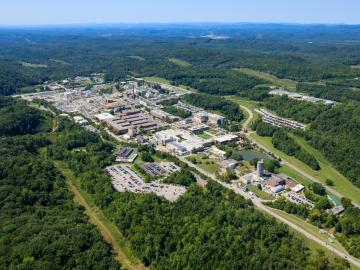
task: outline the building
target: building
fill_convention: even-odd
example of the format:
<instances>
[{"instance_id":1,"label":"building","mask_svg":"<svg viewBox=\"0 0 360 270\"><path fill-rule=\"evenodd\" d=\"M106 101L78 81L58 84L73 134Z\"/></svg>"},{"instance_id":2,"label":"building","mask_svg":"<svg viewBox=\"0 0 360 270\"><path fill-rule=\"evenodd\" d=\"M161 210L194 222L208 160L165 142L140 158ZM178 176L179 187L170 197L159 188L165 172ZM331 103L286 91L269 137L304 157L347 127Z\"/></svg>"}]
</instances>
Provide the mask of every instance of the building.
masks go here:
<instances>
[{"instance_id":1,"label":"building","mask_svg":"<svg viewBox=\"0 0 360 270\"><path fill-rule=\"evenodd\" d=\"M205 125L200 124L200 125L193 126L189 128L189 131L194 134L200 134L209 129L209 127Z\"/></svg>"},{"instance_id":2,"label":"building","mask_svg":"<svg viewBox=\"0 0 360 270\"><path fill-rule=\"evenodd\" d=\"M218 156L223 157L225 156L226 152L220 149L215 146L212 146L209 150L210 152Z\"/></svg>"},{"instance_id":3,"label":"building","mask_svg":"<svg viewBox=\"0 0 360 270\"><path fill-rule=\"evenodd\" d=\"M257 162L257 174L259 177L263 177L264 175L264 161L263 159Z\"/></svg>"},{"instance_id":4,"label":"building","mask_svg":"<svg viewBox=\"0 0 360 270\"><path fill-rule=\"evenodd\" d=\"M150 114L157 118L162 119L160 120L170 121L172 122L180 120L180 118L176 116L170 114L162 110L158 109L152 109L151 111L150 109Z\"/></svg>"},{"instance_id":5,"label":"building","mask_svg":"<svg viewBox=\"0 0 360 270\"><path fill-rule=\"evenodd\" d=\"M208 113L208 122L215 125L224 125L226 122L226 118L220 115L215 114L211 113Z\"/></svg>"},{"instance_id":6,"label":"building","mask_svg":"<svg viewBox=\"0 0 360 270\"><path fill-rule=\"evenodd\" d=\"M263 109L255 109L256 112L261 115L263 122L279 127L285 127L293 129L300 129L304 130L305 129L305 125L304 124L293 120L280 117L273 114Z\"/></svg>"},{"instance_id":7,"label":"building","mask_svg":"<svg viewBox=\"0 0 360 270\"><path fill-rule=\"evenodd\" d=\"M155 133L155 139L157 143L167 147L171 151L176 153L180 155L184 155L197 152L207 147L211 146L211 140L205 140L193 134L186 130L182 129L170 129L161 131Z\"/></svg>"},{"instance_id":8,"label":"building","mask_svg":"<svg viewBox=\"0 0 360 270\"><path fill-rule=\"evenodd\" d=\"M116 162L124 162L131 163L136 159L137 155L137 150L134 148L127 147L123 147L123 148L119 150L116 154Z\"/></svg>"},{"instance_id":9,"label":"building","mask_svg":"<svg viewBox=\"0 0 360 270\"><path fill-rule=\"evenodd\" d=\"M82 125L87 124L88 122L84 117L80 116L74 116L73 118L75 122L76 123Z\"/></svg>"},{"instance_id":10,"label":"building","mask_svg":"<svg viewBox=\"0 0 360 270\"><path fill-rule=\"evenodd\" d=\"M265 181L266 185L269 186L270 190L274 193L278 193L284 190L285 188L286 180L280 177L276 176L271 176L273 177Z\"/></svg>"},{"instance_id":11,"label":"building","mask_svg":"<svg viewBox=\"0 0 360 270\"><path fill-rule=\"evenodd\" d=\"M194 113L193 119L195 122L200 123L204 123L208 122L209 118L208 113L204 112L199 112L195 114Z\"/></svg>"},{"instance_id":12,"label":"building","mask_svg":"<svg viewBox=\"0 0 360 270\"><path fill-rule=\"evenodd\" d=\"M233 141L237 141L238 140L238 136L233 134L227 134L216 138L215 141L216 143L223 144Z\"/></svg>"},{"instance_id":13,"label":"building","mask_svg":"<svg viewBox=\"0 0 360 270\"><path fill-rule=\"evenodd\" d=\"M235 160L231 159L226 159L228 160L223 160L220 165L222 168L226 169L230 168L231 169L235 169L239 164L239 162Z\"/></svg>"},{"instance_id":14,"label":"building","mask_svg":"<svg viewBox=\"0 0 360 270\"><path fill-rule=\"evenodd\" d=\"M294 187L290 188L291 190L292 191L296 193L298 193L302 191L302 189L303 191L305 187L303 185L299 184L295 185Z\"/></svg>"},{"instance_id":15,"label":"building","mask_svg":"<svg viewBox=\"0 0 360 270\"><path fill-rule=\"evenodd\" d=\"M130 133L134 134L141 129L146 132L153 132L163 126L160 123L151 118L147 115L143 114L140 110L134 109L130 109L132 110L127 110L123 112L120 116L107 119L104 120L105 124L115 133L120 135ZM132 131L136 130L136 132Z\"/></svg>"},{"instance_id":16,"label":"building","mask_svg":"<svg viewBox=\"0 0 360 270\"><path fill-rule=\"evenodd\" d=\"M114 118L115 116L109 113L100 113L102 114L97 114L93 117L97 120L101 122L104 122L105 120Z\"/></svg>"}]
</instances>

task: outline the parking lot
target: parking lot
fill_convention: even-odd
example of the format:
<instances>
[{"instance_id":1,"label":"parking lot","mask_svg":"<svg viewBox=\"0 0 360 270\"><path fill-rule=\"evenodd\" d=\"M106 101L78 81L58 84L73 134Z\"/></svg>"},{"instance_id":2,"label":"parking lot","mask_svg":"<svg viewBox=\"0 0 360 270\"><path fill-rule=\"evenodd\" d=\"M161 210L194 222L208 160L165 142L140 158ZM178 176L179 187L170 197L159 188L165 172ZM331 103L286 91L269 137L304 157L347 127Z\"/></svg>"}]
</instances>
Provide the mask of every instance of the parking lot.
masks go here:
<instances>
[{"instance_id":1,"label":"parking lot","mask_svg":"<svg viewBox=\"0 0 360 270\"><path fill-rule=\"evenodd\" d=\"M171 185L159 183L160 182L145 183L142 177L138 174L130 167L126 165L115 165L106 168L112 178L112 183L114 187L117 191L122 192L147 193L154 193L159 196L161 196L170 201L173 202L175 201L186 192L186 188L182 186Z\"/></svg>"}]
</instances>

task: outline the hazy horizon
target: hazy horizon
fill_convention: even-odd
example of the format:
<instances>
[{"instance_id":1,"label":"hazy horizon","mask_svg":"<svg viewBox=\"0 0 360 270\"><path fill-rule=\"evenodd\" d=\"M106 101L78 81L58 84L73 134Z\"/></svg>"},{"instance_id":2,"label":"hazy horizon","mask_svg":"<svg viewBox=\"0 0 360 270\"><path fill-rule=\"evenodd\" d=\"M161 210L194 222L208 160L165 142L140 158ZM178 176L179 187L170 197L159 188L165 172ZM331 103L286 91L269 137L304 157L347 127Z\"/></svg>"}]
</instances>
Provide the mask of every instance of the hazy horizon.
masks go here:
<instances>
[{"instance_id":1,"label":"hazy horizon","mask_svg":"<svg viewBox=\"0 0 360 270\"><path fill-rule=\"evenodd\" d=\"M266 24L270 23L283 24L337 24L356 25L360 24L360 17L357 13L360 9L360 2L355 0L334 1L320 0L313 1L309 0L295 1L276 0L272 1L260 0L246 1L224 0L220 1L190 0L176 1L156 0L152 1L140 0L126 0L118 1L114 0L92 1L81 0L73 1L67 0L57 1L35 0L31 1L19 0L4 0L0 5L0 23L1 27L26 26L72 25L147 24L176 24L199 23L255 23Z\"/></svg>"}]
</instances>

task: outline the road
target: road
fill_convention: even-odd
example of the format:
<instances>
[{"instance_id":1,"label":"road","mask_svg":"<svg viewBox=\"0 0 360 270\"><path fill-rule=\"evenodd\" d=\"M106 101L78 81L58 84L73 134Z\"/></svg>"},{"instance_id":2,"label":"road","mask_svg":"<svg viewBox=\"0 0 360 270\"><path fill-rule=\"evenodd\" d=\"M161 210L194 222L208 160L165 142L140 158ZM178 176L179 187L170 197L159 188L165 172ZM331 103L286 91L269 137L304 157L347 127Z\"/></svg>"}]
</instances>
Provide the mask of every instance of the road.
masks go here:
<instances>
[{"instance_id":1,"label":"road","mask_svg":"<svg viewBox=\"0 0 360 270\"><path fill-rule=\"evenodd\" d=\"M245 122L244 121L243 126L247 129L249 129L249 126L253 118L253 112L248 108L242 105L240 105L241 108L245 110L248 114L249 115Z\"/></svg>"},{"instance_id":2,"label":"road","mask_svg":"<svg viewBox=\"0 0 360 270\"><path fill-rule=\"evenodd\" d=\"M322 182L313 176L309 174L303 170L297 167L291 163L281 158L282 162L281 163L288 166L289 167L302 175L307 178L314 182L321 183L323 183ZM244 126L247 129L253 118L253 112L248 108L242 105L240 105L241 108L247 111L248 115L249 115L248 119L244 122ZM245 134L250 140L260 148L269 153L273 152L252 138L249 134ZM340 198L346 197L329 186L325 186L325 187L328 192L333 194ZM353 205L359 208L360 208L360 206L358 203L352 202ZM276 156L274 153L273 154Z\"/></svg>"},{"instance_id":3,"label":"road","mask_svg":"<svg viewBox=\"0 0 360 270\"><path fill-rule=\"evenodd\" d=\"M346 258L352 264L360 268L360 260L348 254L329 245L325 242L296 224L284 218L276 213L270 208L264 205L261 199L256 197L257 196L252 196L248 193L235 186L221 181L213 174L209 173L198 166L192 163L183 157L178 156L179 159L197 170L201 173L211 178L218 183L224 187L232 190L236 193L242 196L247 199L251 200L255 207L264 212L270 215L276 219L286 224L306 237L314 241L320 245L334 253L342 258Z\"/></svg>"}]
</instances>

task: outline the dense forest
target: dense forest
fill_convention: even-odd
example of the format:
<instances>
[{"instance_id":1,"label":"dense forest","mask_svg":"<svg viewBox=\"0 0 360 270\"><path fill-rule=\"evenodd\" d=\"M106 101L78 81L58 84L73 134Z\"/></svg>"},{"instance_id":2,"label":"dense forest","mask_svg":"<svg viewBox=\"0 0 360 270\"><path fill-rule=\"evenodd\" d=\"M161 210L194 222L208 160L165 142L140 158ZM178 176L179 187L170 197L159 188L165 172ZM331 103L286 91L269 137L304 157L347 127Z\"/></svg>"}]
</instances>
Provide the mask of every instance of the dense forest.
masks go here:
<instances>
[{"instance_id":1,"label":"dense forest","mask_svg":"<svg viewBox=\"0 0 360 270\"><path fill-rule=\"evenodd\" d=\"M0 127L0 134L5 135L0 137L0 206L0 269L120 269L120 265L114 260L111 248L102 238L96 227L90 224L82 209L73 202L72 195L68 190L63 177L54 166L52 161L47 159L41 152L51 143L47 131L49 127L46 120L49 116L44 116L40 112L12 99L0 97L0 108L1 112ZM24 125L24 123L31 123L31 125ZM6 123L12 123L10 127Z\"/></svg>"},{"instance_id":2,"label":"dense forest","mask_svg":"<svg viewBox=\"0 0 360 270\"><path fill-rule=\"evenodd\" d=\"M224 114L228 120L233 121L241 121L244 117L243 113L237 104L233 102L227 100L223 98L214 98L213 96L206 94L200 94L192 93L184 96L184 100L192 105L206 109L204 110L218 111Z\"/></svg>"}]
</instances>

